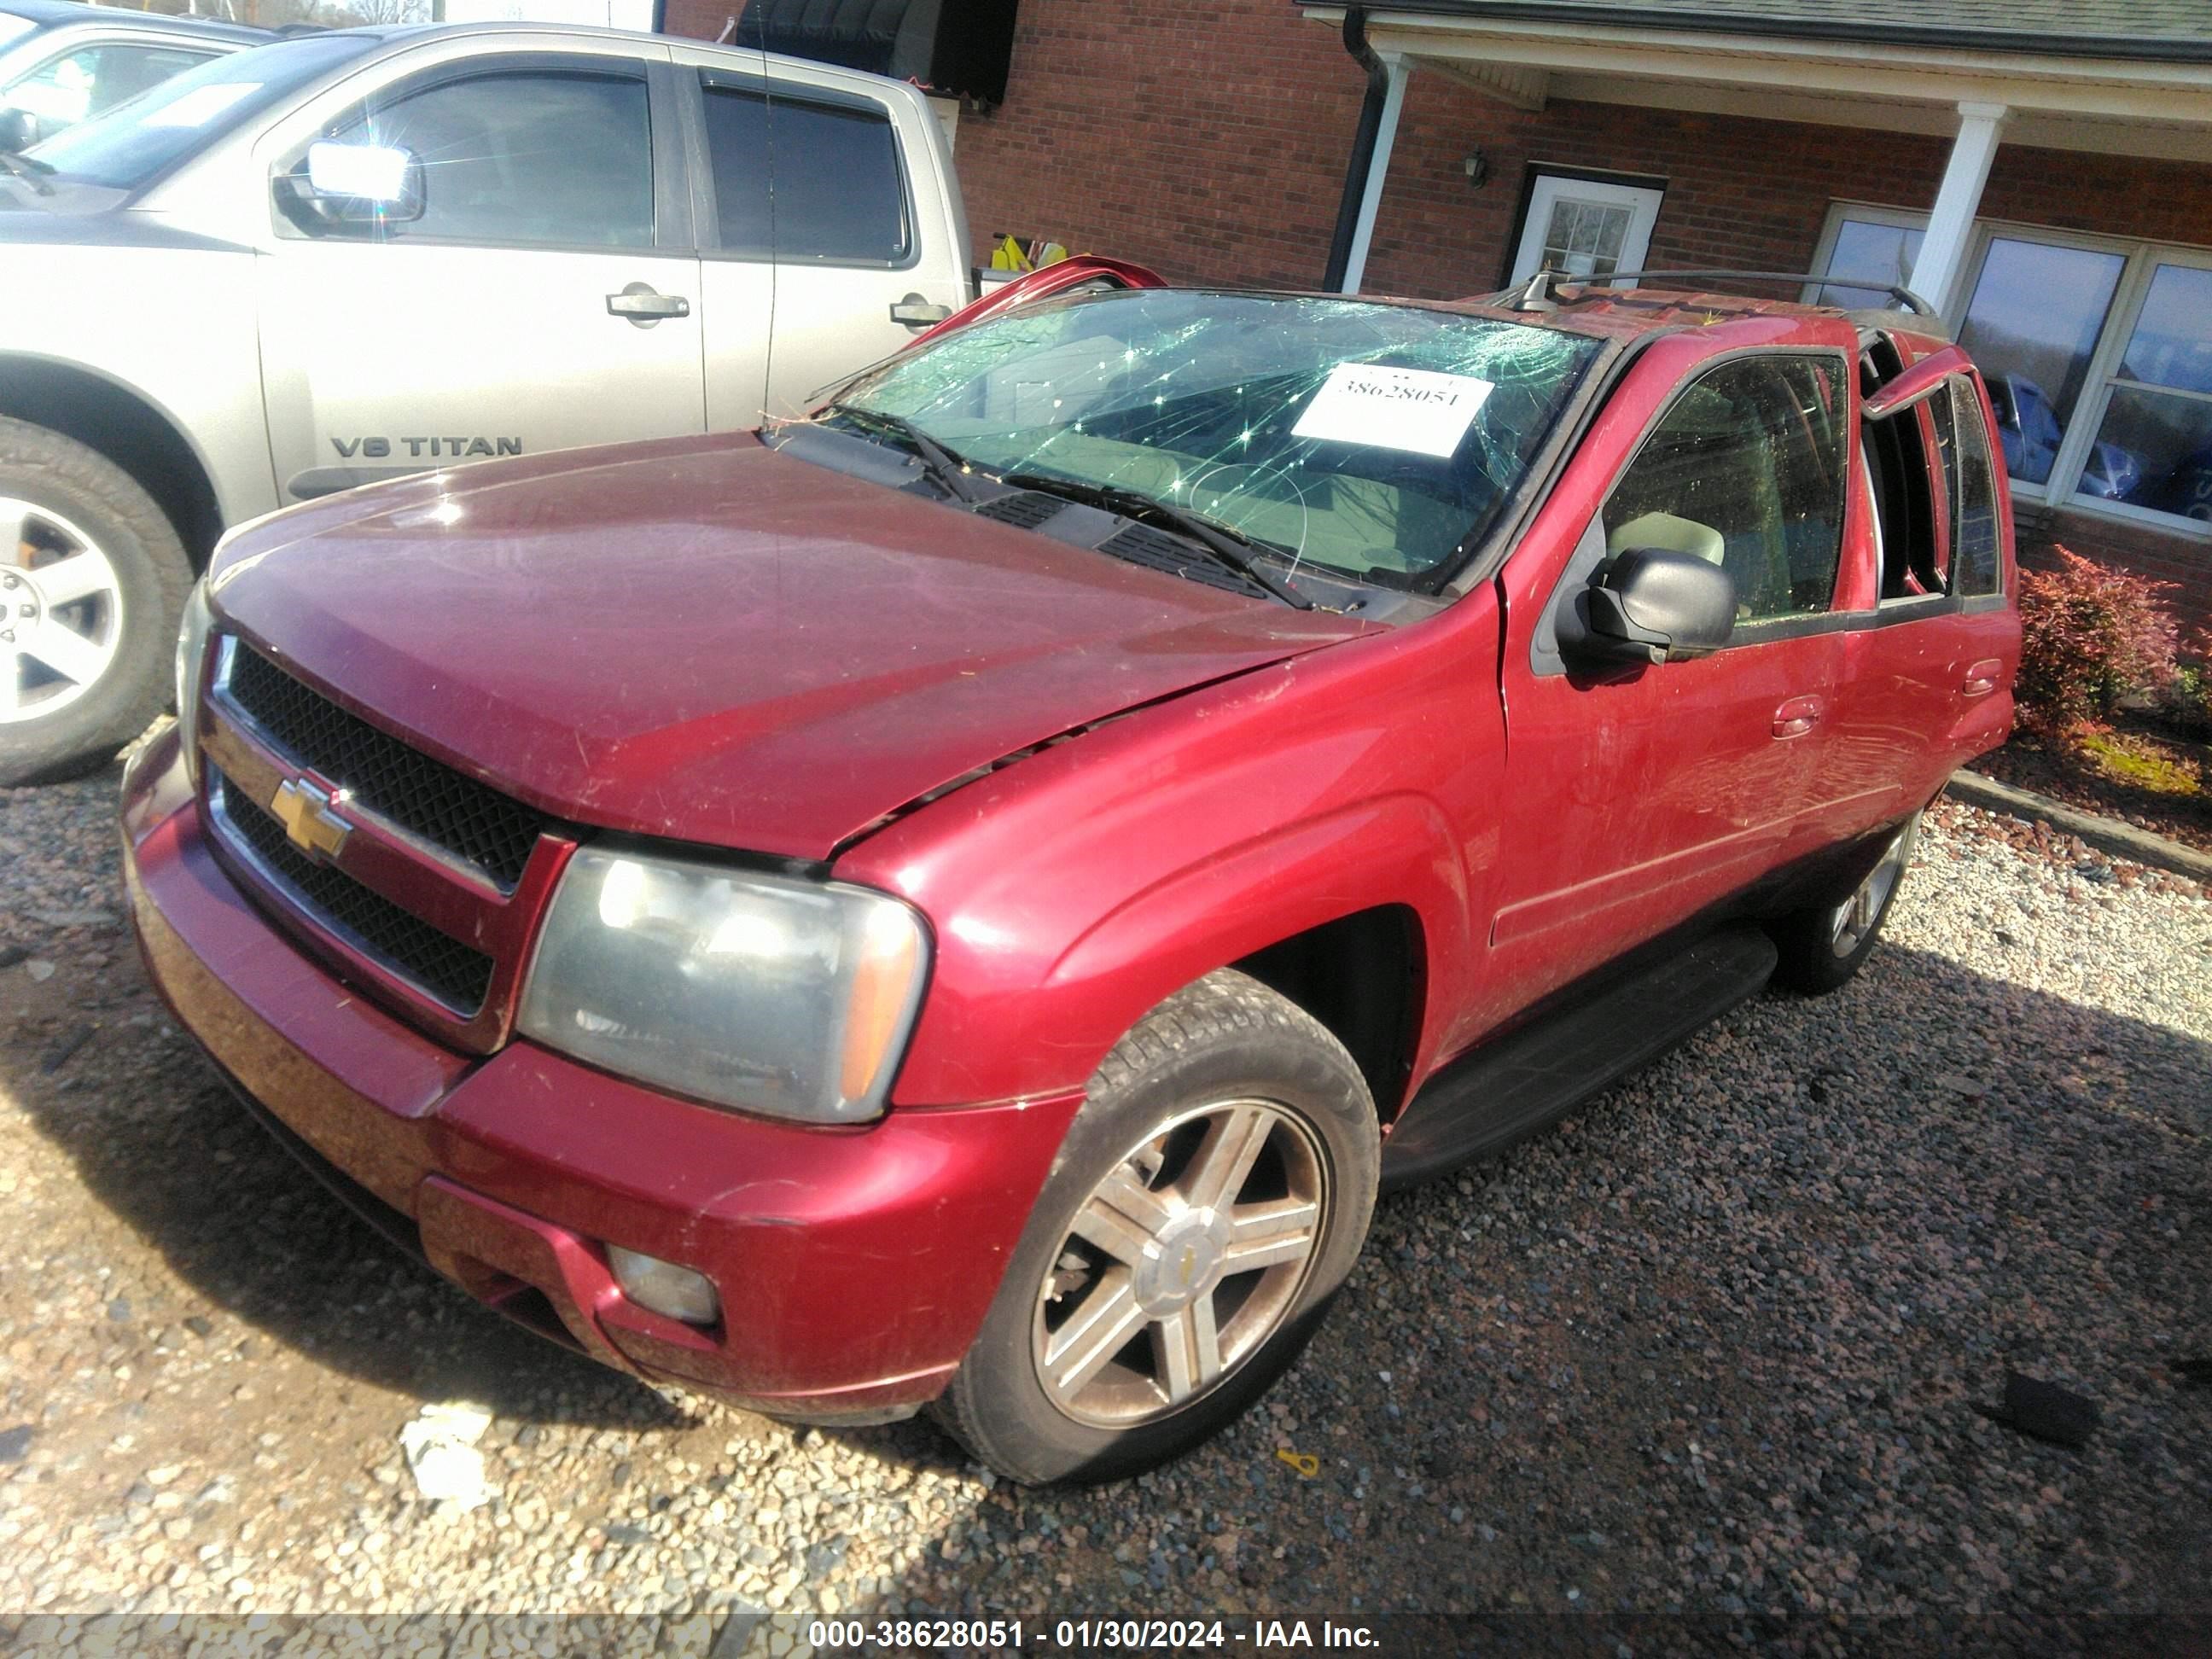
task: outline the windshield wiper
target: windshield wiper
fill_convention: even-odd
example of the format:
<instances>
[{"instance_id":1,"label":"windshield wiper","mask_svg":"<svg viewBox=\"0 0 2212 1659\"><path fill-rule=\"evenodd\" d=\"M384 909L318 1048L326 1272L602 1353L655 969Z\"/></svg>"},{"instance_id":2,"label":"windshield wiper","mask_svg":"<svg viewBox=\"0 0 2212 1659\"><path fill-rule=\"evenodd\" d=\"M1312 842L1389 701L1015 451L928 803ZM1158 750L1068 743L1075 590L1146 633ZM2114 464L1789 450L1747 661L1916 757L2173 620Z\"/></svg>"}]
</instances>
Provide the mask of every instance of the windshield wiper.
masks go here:
<instances>
[{"instance_id":1,"label":"windshield wiper","mask_svg":"<svg viewBox=\"0 0 2212 1659\"><path fill-rule=\"evenodd\" d=\"M52 165L11 149L0 149L0 168L28 185L40 196L55 195L54 188L46 179L57 171Z\"/></svg>"},{"instance_id":2,"label":"windshield wiper","mask_svg":"<svg viewBox=\"0 0 2212 1659\"><path fill-rule=\"evenodd\" d=\"M830 405L831 412L864 425L873 424L903 440L915 452L927 476L963 504L975 505L980 499L979 489L969 477L966 461L904 417L840 402Z\"/></svg>"},{"instance_id":3,"label":"windshield wiper","mask_svg":"<svg viewBox=\"0 0 2212 1659\"><path fill-rule=\"evenodd\" d=\"M1247 550L1258 545L1241 532L1139 491L1121 487L1089 483L1039 473L1012 472L1000 476L1001 483L1055 495L1115 512L1130 518L1158 520L1199 544L1220 563L1239 574L1286 605L1303 611L1315 609L1314 603L1267 572Z\"/></svg>"}]
</instances>

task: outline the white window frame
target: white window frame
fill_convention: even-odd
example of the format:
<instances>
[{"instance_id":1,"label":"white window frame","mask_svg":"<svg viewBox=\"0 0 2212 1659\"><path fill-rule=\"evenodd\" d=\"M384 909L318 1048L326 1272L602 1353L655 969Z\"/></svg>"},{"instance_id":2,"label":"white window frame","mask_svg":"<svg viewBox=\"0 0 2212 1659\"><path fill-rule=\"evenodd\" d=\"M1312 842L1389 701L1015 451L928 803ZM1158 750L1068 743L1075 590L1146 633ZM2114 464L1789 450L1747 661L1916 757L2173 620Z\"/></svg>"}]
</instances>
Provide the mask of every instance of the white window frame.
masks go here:
<instances>
[{"instance_id":1,"label":"white window frame","mask_svg":"<svg viewBox=\"0 0 2212 1659\"><path fill-rule=\"evenodd\" d=\"M1580 170L1534 162L1530 164L1531 179L1509 287L1525 281L1540 264L1553 209L1560 193L1578 193L1611 205L1626 209L1631 216L1616 268L1632 272L1643 268L1648 258L1649 244L1665 201L1666 184L1656 180L1594 176ZM1602 278L1607 287L1634 289L1636 283Z\"/></svg>"},{"instance_id":2,"label":"white window frame","mask_svg":"<svg viewBox=\"0 0 2212 1659\"><path fill-rule=\"evenodd\" d=\"M2013 499L2137 524L2201 541L2212 542L2212 524L2170 513L2079 493L2081 481L2117 386L2116 374L2137 324L2157 267L2165 264L2212 270L2212 249L2084 234L2021 222L1976 218L1973 240L1960 285L1961 316L1978 284L1992 241L2003 238L2119 255L2124 262L2101 331L2089 360L2083 387L2045 484L2007 478ZM1815 252L1814 269L1826 273L1845 220L1925 230L1927 211L1837 199L1832 202ZM2206 402L2212 398L2179 389L2152 387L2152 391ZM1811 301L1822 286L1838 280L1825 277L1805 287L1802 297Z\"/></svg>"}]
</instances>

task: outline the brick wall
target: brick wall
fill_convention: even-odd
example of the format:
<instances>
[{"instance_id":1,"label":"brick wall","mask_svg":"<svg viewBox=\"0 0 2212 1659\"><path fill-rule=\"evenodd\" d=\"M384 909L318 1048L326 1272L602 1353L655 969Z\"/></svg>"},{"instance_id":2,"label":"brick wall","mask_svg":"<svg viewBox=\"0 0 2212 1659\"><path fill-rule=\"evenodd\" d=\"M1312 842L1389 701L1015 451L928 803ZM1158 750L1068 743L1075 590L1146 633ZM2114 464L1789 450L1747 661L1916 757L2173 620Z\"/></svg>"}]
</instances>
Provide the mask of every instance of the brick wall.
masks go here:
<instances>
[{"instance_id":1,"label":"brick wall","mask_svg":"<svg viewBox=\"0 0 2212 1659\"><path fill-rule=\"evenodd\" d=\"M2076 511L2060 509L2046 513L2022 512L2016 535L2021 563L2030 568L2050 568L2054 562L2049 553L2053 544L2063 545L2076 554L2174 585L2165 599L2182 623L2185 647L2199 656L2212 655L2212 544L2145 526Z\"/></svg>"},{"instance_id":2,"label":"brick wall","mask_svg":"<svg viewBox=\"0 0 2212 1659\"><path fill-rule=\"evenodd\" d=\"M1303 20L1285 0L1021 0L1006 104L990 114L963 113L956 152L979 258L994 231L1049 235L1070 246L1146 262L1176 280L1309 288L1324 270L1365 81L1331 27ZM1812 260L1830 204L1840 198L1923 208L1932 202L1949 148L1948 138L1554 100L1542 112L1520 112L1440 75L1415 69L1409 85L1368 266L1367 289L1422 297L1464 296L1502 283L1528 169L1544 164L1656 176L1667 188L1648 256L1650 265L1803 270ZM2201 243L2212 234L2212 167L2001 147L1984 198L1984 215L2093 233ZM2070 545L2185 584L2184 610L2212 619L2212 544L2067 513L2055 532ZM712 37L739 0L668 0L670 31ZM1470 186L1462 159L1479 147L1488 162L1487 182Z\"/></svg>"}]
</instances>

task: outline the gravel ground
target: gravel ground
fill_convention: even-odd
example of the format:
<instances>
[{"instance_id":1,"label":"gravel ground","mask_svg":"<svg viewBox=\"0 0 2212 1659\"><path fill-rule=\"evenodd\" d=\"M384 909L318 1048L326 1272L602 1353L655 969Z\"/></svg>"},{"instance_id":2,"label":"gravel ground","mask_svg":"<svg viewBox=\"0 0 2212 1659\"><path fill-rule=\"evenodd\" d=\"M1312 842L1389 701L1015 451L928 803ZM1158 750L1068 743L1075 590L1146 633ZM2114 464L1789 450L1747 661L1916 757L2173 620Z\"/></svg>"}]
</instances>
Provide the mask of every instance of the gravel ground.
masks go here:
<instances>
[{"instance_id":1,"label":"gravel ground","mask_svg":"<svg viewBox=\"0 0 2212 1659\"><path fill-rule=\"evenodd\" d=\"M0 1189L9 1231L0 1297L0 1612L649 1611L713 1618L727 1608L1097 1614L1507 1609L2024 1615L2212 1608L2212 1389L2185 1387L2179 1362L2212 1352L2212 905L2194 890L1962 807L1938 806L1885 946L1856 984L1828 1000L1757 999L1554 1132L1455 1179L1385 1202L1351 1290L1297 1370L1256 1413L1180 1465L1117 1489L1025 1493L993 1481L922 1424L854 1432L800 1431L602 1371L506 1325L380 1243L243 1117L149 993L120 920L110 776L0 797ZM481 1401L491 1503L465 1515L422 1499L400 1453L400 1430L427 1402ZM1984 1419L2008 1367L2081 1390L2103 1410L2087 1449L2061 1450ZM1310 1479L1277 1455L1318 1457Z\"/></svg>"}]
</instances>

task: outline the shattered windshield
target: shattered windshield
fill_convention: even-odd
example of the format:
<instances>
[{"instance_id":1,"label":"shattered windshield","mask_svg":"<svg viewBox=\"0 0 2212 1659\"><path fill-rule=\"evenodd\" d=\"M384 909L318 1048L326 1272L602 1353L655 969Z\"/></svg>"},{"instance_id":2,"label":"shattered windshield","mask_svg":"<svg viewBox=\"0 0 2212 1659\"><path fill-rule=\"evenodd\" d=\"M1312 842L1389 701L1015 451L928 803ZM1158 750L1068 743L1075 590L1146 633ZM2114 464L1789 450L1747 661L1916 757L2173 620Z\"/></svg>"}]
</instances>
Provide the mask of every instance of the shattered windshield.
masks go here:
<instances>
[{"instance_id":1,"label":"shattered windshield","mask_svg":"<svg viewBox=\"0 0 2212 1659\"><path fill-rule=\"evenodd\" d=\"M898 360L847 392L839 406L900 417L979 469L1137 493L1217 523L1278 554L1352 574L1405 582L1443 568L1519 483L1583 370L1600 349L1595 341L1537 326L1361 301L1151 289L1044 302L976 324Z\"/></svg>"}]
</instances>

